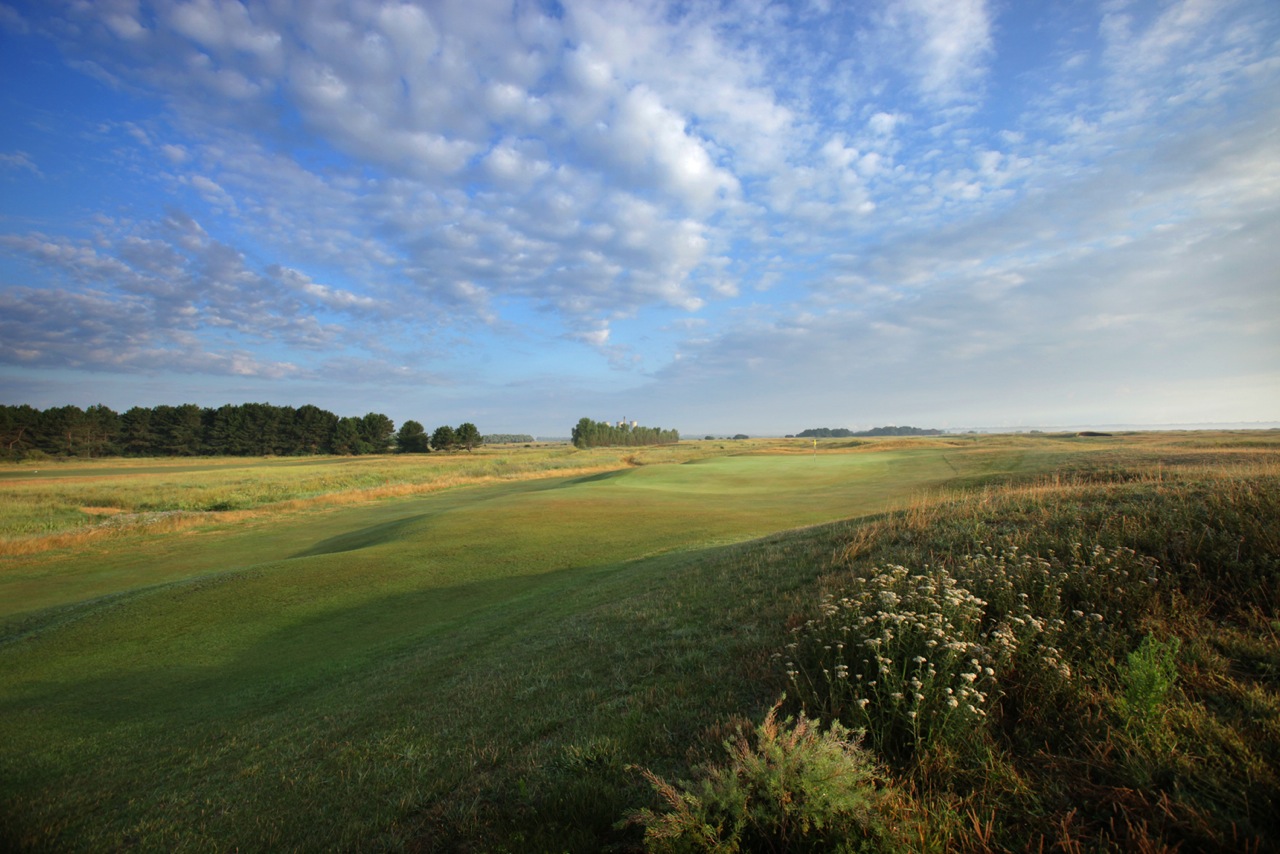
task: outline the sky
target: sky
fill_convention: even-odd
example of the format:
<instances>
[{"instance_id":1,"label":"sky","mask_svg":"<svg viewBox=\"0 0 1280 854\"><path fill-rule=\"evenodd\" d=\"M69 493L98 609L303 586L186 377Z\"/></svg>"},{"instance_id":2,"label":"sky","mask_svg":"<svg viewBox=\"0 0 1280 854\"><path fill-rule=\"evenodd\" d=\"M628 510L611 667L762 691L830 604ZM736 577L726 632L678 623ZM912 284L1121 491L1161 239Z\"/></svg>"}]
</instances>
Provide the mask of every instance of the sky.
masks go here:
<instances>
[{"instance_id":1,"label":"sky","mask_svg":"<svg viewBox=\"0 0 1280 854\"><path fill-rule=\"evenodd\" d=\"M472 421L482 432L566 436L579 418L626 419L691 435L714 432L780 435L810 428L903 425L943 428L1280 421L1280 5L1273 0L932 0L669 2L658 0L314 0L0 0L0 403L33 405L316 404L344 416L374 411L432 426Z\"/></svg>"}]
</instances>

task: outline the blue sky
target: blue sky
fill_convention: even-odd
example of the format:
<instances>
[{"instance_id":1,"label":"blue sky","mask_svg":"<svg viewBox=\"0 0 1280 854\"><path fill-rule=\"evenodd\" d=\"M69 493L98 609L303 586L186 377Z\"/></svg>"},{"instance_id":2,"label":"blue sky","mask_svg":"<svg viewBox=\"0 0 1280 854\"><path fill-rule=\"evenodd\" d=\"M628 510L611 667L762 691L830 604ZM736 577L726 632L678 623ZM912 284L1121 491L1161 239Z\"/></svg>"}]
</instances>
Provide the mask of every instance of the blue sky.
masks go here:
<instances>
[{"instance_id":1,"label":"blue sky","mask_svg":"<svg viewBox=\"0 0 1280 854\"><path fill-rule=\"evenodd\" d=\"M38 405L317 404L347 416L376 411L430 425L474 421L483 431L565 435L578 418L628 419L685 432L791 433L813 426L1028 426L1280 421L1280 7L1271 0L1044 2L933 0L767 3L451 0L286 3L279 0L43 0L0 5L0 402Z\"/></svg>"}]
</instances>

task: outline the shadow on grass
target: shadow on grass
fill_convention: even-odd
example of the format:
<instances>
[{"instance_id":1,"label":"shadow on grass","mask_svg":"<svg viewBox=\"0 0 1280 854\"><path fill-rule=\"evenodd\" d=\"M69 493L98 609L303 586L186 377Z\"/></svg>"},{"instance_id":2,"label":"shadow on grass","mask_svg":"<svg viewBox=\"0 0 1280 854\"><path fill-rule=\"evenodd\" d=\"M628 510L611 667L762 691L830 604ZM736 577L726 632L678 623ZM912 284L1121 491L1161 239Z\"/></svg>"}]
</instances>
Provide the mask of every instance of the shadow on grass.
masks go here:
<instances>
[{"instance_id":1,"label":"shadow on grass","mask_svg":"<svg viewBox=\"0 0 1280 854\"><path fill-rule=\"evenodd\" d=\"M356 551L400 540L410 532L421 533L423 523L442 515L497 501L507 500L515 496L570 488L582 484L606 480L626 474L625 469L587 476L511 482L498 489L491 484L477 487L465 487L428 498L432 509L385 522L367 526L318 541L311 547L295 553L289 557L302 558Z\"/></svg>"},{"instance_id":2,"label":"shadow on grass","mask_svg":"<svg viewBox=\"0 0 1280 854\"><path fill-rule=\"evenodd\" d=\"M22 792L0 783L0 790L43 824L67 822L65 840L78 847L214 844L218 847L261 846L263 826L288 847L445 846L458 839L580 839L570 850L596 850L622 809L647 790L623 765L634 761L661 769L679 766L706 726L776 699L766 660L794 603L787 593L811 583L831 542L796 563L787 558L787 540L776 536L750 544L709 548L587 569L577 568L393 594L303 617L246 643L211 636L210 643L240 650L219 664L170 666L119 660L99 673L10 686L0 707L3 766L21 771ZM147 616L175 607L220 609L238 594L234 575L192 590L164 589L114 618L136 620L139 634L147 632ZM763 561L774 571L743 573L743 564ZM12 753L19 743L34 749L25 755Z\"/></svg>"}]
</instances>

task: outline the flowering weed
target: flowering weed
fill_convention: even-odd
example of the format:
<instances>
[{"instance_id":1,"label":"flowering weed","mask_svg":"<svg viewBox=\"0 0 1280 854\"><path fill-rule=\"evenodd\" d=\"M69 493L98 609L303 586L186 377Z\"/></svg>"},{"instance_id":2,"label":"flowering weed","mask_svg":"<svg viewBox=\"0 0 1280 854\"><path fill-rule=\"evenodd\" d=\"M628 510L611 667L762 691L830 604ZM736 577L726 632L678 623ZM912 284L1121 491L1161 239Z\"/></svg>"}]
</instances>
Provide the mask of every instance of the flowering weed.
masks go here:
<instances>
[{"instance_id":1,"label":"flowering weed","mask_svg":"<svg viewBox=\"0 0 1280 854\"><path fill-rule=\"evenodd\" d=\"M783 657L798 702L816 713L866 730L868 742L884 755L895 756L945 737L959 737L975 729L983 715L994 672L979 641L984 602L958 586L950 576L936 571L913 574L904 566L891 566L865 579L847 596L825 599L819 616L796 629Z\"/></svg>"},{"instance_id":2,"label":"flowering weed","mask_svg":"<svg viewBox=\"0 0 1280 854\"><path fill-rule=\"evenodd\" d=\"M1067 560L983 547L947 569L927 567L919 573L895 564L855 579L847 595L825 597L817 616L795 629L790 643L779 655L798 702L809 711L866 729L868 742L887 758L901 759L943 743L956 750L982 738L993 699L1010 689L1047 697L1074 675L1069 661L1103 662L1112 649L1127 644L1123 616L1146 605L1160 576L1156 563L1129 550L1075 547Z\"/></svg>"}]
</instances>

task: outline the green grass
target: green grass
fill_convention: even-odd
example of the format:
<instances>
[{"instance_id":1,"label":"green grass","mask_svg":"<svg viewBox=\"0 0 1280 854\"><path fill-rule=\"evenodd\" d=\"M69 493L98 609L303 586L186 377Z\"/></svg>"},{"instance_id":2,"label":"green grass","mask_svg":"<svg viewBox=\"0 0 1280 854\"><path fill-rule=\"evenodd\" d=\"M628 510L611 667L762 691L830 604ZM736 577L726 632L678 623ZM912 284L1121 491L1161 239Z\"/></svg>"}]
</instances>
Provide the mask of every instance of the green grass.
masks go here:
<instances>
[{"instance_id":1,"label":"green grass","mask_svg":"<svg viewBox=\"0 0 1280 854\"><path fill-rule=\"evenodd\" d=\"M627 811L654 803L632 763L677 776L737 720L758 720L787 685L775 659L793 626L848 574L889 559L937 564L982 537L1039 549L1077 534L1135 542L1178 567L1194 553L1254 574L1227 591L1209 569L1187 576L1187 591L1218 591L1227 632L1212 636L1179 630L1188 667L1164 719L1209 745L1206 764L1242 761L1262 794L1274 779L1277 637L1255 631L1280 617L1257 609L1271 582L1274 527L1239 521L1228 535L1213 528L1264 482L1249 472L1275 459L1276 444L1257 445L1254 437L1138 436L1109 441L1016 437L893 442L806 454L804 444L754 442L736 456L710 456L704 447L669 449L645 464L560 478L513 479L341 506L306 506L170 531L145 528L0 563L0 842L31 850L413 848L431 850L598 850L606 844L635 845L638 831L612 828ZM1029 812L990 829L1008 844L1049 832L1075 790L1039 792L1038 773L1016 758L1024 736L986 748L998 783L965 795L978 768L903 765L896 772L903 789L944 816L931 830L937 839L967 839L959 829L1013 804ZM1201 756L1149 757L1139 743L1115 742L1103 761L1082 735L1039 762L1082 761L1118 775L1131 764L1156 778ZM1122 691L1117 669L1113 684L1090 684L1084 716L1104 716ZM1210 804L1226 778L1196 771L1197 801ZM1208 676L1222 660L1256 674L1216 684ZM508 467L534 471L546 461L504 449ZM1101 819L1077 813L1072 838L1085 839ZM958 483L971 490L963 505L944 504L943 490ZM1225 462L1236 468L1231 478L1194 480ZM1222 703L1221 715L1200 715L1194 703ZM1166 534L1172 527L1187 533L1184 551ZM254 463L258 478L283 470Z\"/></svg>"}]
</instances>

